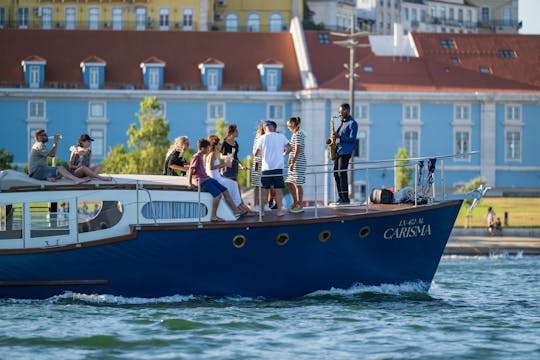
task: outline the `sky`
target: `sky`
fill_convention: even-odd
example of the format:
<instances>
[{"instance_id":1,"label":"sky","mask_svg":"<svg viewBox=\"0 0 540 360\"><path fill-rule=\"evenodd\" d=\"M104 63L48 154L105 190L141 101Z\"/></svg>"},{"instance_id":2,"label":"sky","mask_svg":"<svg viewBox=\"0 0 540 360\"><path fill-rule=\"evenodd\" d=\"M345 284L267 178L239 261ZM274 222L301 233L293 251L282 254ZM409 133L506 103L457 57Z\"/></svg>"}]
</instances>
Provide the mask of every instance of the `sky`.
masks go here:
<instances>
[{"instance_id":1,"label":"sky","mask_svg":"<svg viewBox=\"0 0 540 360\"><path fill-rule=\"evenodd\" d=\"M523 22L523 26L518 33L523 34L540 34L540 22L538 18L540 11L540 0L519 0L519 7L518 11L519 15L519 20Z\"/></svg>"}]
</instances>

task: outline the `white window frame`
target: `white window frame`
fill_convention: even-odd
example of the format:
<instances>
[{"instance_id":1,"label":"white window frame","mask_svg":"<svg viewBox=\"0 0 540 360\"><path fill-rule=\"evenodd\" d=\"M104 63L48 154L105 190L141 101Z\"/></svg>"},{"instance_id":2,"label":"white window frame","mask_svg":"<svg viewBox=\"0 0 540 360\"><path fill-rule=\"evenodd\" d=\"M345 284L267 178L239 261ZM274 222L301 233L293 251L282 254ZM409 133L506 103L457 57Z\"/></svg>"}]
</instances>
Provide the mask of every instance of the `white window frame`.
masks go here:
<instances>
[{"instance_id":1,"label":"white window frame","mask_svg":"<svg viewBox=\"0 0 540 360\"><path fill-rule=\"evenodd\" d=\"M416 103L411 103L407 104L403 104L403 120L401 124L402 126L402 143L404 148L406 148L408 155L412 158L420 156L421 152L421 128L423 124L421 120L421 116L420 105ZM409 138L408 134L416 134L417 138L413 139Z\"/></svg>"},{"instance_id":2,"label":"white window frame","mask_svg":"<svg viewBox=\"0 0 540 360\"><path fill-rule=\"evenodd\" d=\"M367 103L355 103L355 108L353 113L353 117L358 121L362 120L367 121L369 120L369 104Z\"/></svg>"},{"instance_id":3,"label":"white window frame","mask_svg":"<svg viewBox=\"0 0 540 360\"><path fill-rule=\"evenodd\" d=\"M239 18L237 14L233 13L230 13L226 15L225 22L225 31L230 32L237 32L239 29Z\"/></svg>"},{"instance_id":4,"label":"white window frame","mask_svg":"<svg viewBox=\"0 0 540 360\"><path fill-rule=\"evenodd\" d=\"M68 30L72 30L76 29L77 25L77 8L74 6L69 6L64 8L64 28Z\"/></svg>"},{"instance_id":5,"label":"white window frame","mask_svg":"<svg viewBox=\"0 0 540 360\"><path fill-rule=\"evenodd\" d=\"M94 140L92 143L92 154L93 158L102 159L106 156L106 134L107 128L106 124L97 124L89 122L88 127L88 133Z\"/></svg>"},{"instance_id":6,"label":"white window frame","mask_svg":"<svg viewBox=\"0 0 540 360\"><path fill-rule=\"evenodd\" d=\"M454 118L452 123L453 129L453 150L454 154L460 154L469 153L472 148L472 130L473 124L471 118L471 104L454 104ZM455 161L462 161L471 162L471 156L469 154L454 158ZM466 135L466 146L463 136Z\"/></svg>"},{"instance_id":7,"label":"white window frame","mask_svg":"<svg viewBox=\"0 0 540 360\"><path fill-rule=\"evenodd\" d=\"M209 91L217 91L218 89L218 82L219 74L217 69L207 69L206 79L207 81L207 87Z\"/></svg>"},{"instance_id":8,"label":"white window frame","mask_svg":"<svg viewBox=\"0 0 540 360\"><path fill-rule=\"evenodd\" d=\"M403 130L403 146L406 150L409 157L412 158L416 158L420 156L420 129L413 127L405 127ZM411 139L409 135L416 135L416 139Z\"/></svg>"},{"instance_id":9,"label":"white window frame","mask_svg":"<svg viewBox=\"0 0 540 360\"><path fill-rule=\"evenodd\" d=\"M182 11L182 29L185 30L189 31L194 30L194 12L193 8L184 8Z\"/></svg>"},{"instance_id":10,"label":"white window frame","mask_svg":"<svg viewBox=\"0 0 540 360\"><path fill-rule=\"evenodd\" d=\"M284 104L270 103L271 104L267 104L267 119L272 120L278 122L283 122L284 120L285 109Z\"/></svg>"},{"instance_id":11,"label":"white window frame","mask_svg":"<svg viewBox=\"0 0 540 360\"><path fill-rule=\"evenodd\" d=\"M216 132L216 124L217 120L221 118L225 121L226 117L226 104L222 102L209 102L207 108L207 134L212 134Z\"/></svg>"},{"instance_id":12,"label":"white window frame","mask_svg":"<svg viewBox=\"0 0 540 360\"><path fill-rule=\"evenodd\" d=\"M124 9L121 7L113 7L111 10L111 23L112 30L121 30L123 29L124 15Z\"/></svg>"},{"instance_id":13,"label":"white window frame","mask_svg":"<svg viewBox=\"0 0 540 360\"><path fill-rule=\"evenodd\" d=\"M420 105L418 104L403 104L403 121L419 121L421 117L420 114Z\"/></svg>"},{"instance_id":14,"label":"white window frame","mask_svg":"<svg viewBox=\"0 0 540 360\"><path fill-rule=\"evenodd\" d=\"M88 117L90 120L93 119L97 119L102 120L106 119L106 102L104 101L89 101L88 106ZM101 109L100 111L98 110Z\"/></svg>"},{"instance_id":15,"label":"white window frame","mask_svg":"<svg viewBox=\"0 0 540 360\"><path fill-rule=\"evenodd\" d=\"M28 103L28 119L32 119L45 120L46 118L46 102L43 100L29 100Z\"/></svg>"},{"instance_id":16,"label":"white window frame","mask_svg":"<svg viewBox=\"0 0 540 360\"><path fill-rule=\"evenodd\" d=\"M470 121L471 119L471 108L470 104L454 104L454 121Z\"/></svg>"},{"instance_id":17,"label":"white window frame","mask_svg":"<svg viewBox=\"0 0 540 360\"><path fill-rule=\"evenodd\" d=\"M29 25L29 12L30 12L28 7L19 7L17 11L17 20L18 28L21 29L27 29Z\"/></svg>"},{"instance_id":18,"label":"white window frame","mask_svg":"<svg viewBox=\"0 0 540 360\"><path fill-rule=\"evenodd\" d=\"M135 30L144 30L146 29L147 15L147 9L144 7L136 7L135 12Z\"/></svg>"},{"instance_id":19,"label":"white window frame","mask_svg":"<svg viewBox=\"0 0 540 360\"><path fill-rule=\"evenodd\" d=\"M271 32L281 32L283 29L283 19L281 14L279 13L273 13L269 15L268 24L268 31Z\"/></svg>"},{"instance_id":20,"label":"white window frame","mask_svg":"<svg viewBox=\"0 0 540 360\"><path fill-rule=\"evenodd\" d=\"M505 116L504 125L504 158L506 162L521 162L523 154L523 128L524 124L522 120L522 106L519 104L505 104L504 111L504 118ZM515 139L509 139L510 132L518 135L518 142L517 146L514 145Z\"/></svg>"},{"instance_id":21,"label":"white window frame","mask_svg":"<svg viewBox=\"0 0 540 360\"><path fill-rule=\"evenodd\" d=\"M266 72L266 80L267 90L270 91L277 91L278 89L278 70L274 69L268 69Z\"/></svg>"},{"instance_id":22,"label":"white window frame","mask_svg":"<svg viewBox=\"0 0 540 360\"><path fill-rule=\"evenodd\" d=\"M361 125L359 123L357 136L358 144L358 155L355 159L361 160L365 160L365 161L369 160L369 148L370 130L369 126Z\"/></svg>"},{"instance_id":23,"label":"white window frame","mask_svg":"<svg viewBox=\"0 0 540 360\"><path fill-rule=\"evenodd\" d=\"M160 7L158 11L158 29L161 30L169 30L170 28L170 8L164 8Z\"/></svg>"},{"instance_id":24,"label":"white window frame","mask_svg":"<svg viewBox=\"0 0 540 360\"><path fill-rule=\"evenodd\" d=\"M261 16L257 13L250 13L247 18L246 27L246 31L249 32L260 32L261 30Z\"/></svg>"},{"instance_id":25,"label":"white window frame","mask_svg":"<svg viewBox=\"0 0 540 360\"><path fill-rule=\"evenodd\" d=\"M0 7L0 29L3 29L5 27L6 23L6 8L2 7Z\"/></svg>"},{"instance_id":26,"label":"white window frame","mask_svg":"<svg viewBox=\"0 0 540 360\"><path fill-rule=\"evenodd\" d=\"M148 73L148 89L151 90L159 90L160 82L160 73L161 69L155 68L149 68L147 69Z\"/></svg>"},{"instance_id":27,"label":"white window frame","mask_svg":"<svg viewBox=\"0 0 540 360\"><path fill-rule=\"evenodd\" d=\"M100 70L97 66L92 66L88 68L89 74L89 88L92 89L99 89L100 81Z\"/></svg>"},{"instance_id":28,"label":"white window frame","mask_svg":"<svg viewBox=\"0 0 540 360\"><path fill-rule=\"evenodd\" d=\"M41 8L41 29L52 29L53 25L53 8L49 6L45 6Z\"/></svg>"},{"instance_id":29,"label":"white window frame","mask_svg":"<svg viewBox=\"0 0 540 360\"><path fill-rule=\"evenodd\" d=\"M29 81L29 87L32 88L39 88L40 86L41 72L41 66L39 65L29 65L28 68L29 73L28 77Z\"/></svg>"},{"instance_id":30,"label":"white window frame","mask_svg":"<svg viewBox=\"0 0 540 360\"><path fill-rule=\"evenodd\" d=\"M91 30L97 30L99 29L100 21L100 8L98 7L93 6L88 8L88 29Z\"/></svg>"}]
</instances>

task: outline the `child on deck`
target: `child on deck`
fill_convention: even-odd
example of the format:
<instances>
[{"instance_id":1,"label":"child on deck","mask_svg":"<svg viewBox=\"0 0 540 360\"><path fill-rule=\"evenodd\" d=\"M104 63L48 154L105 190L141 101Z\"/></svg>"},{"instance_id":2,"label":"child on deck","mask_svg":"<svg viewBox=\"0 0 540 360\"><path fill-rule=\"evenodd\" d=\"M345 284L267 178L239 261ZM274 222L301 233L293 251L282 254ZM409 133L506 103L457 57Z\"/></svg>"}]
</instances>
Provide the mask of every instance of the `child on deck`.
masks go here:
<instances>
[{"instance_id":1,"label":"child on deck","mask_svg":"<svg viewBox=\"0 0 540 360\"><path fill-rule=\"evenodd\" d=\"M207 175L205 168L204 156L208 154L210 142L205 139L200 139L198 142L198 152L192 157L188 174L189 184L189 188L193 187L192 179L195 178L197 184L204 188L214 196L211 212L211 221L223 221L223 219L217 216L217 208L223 195L230 208L233 210L235 216L238 217L241 215L241 211L236 207L227 189L217 181Z\"/></svg>"}]
</instances>

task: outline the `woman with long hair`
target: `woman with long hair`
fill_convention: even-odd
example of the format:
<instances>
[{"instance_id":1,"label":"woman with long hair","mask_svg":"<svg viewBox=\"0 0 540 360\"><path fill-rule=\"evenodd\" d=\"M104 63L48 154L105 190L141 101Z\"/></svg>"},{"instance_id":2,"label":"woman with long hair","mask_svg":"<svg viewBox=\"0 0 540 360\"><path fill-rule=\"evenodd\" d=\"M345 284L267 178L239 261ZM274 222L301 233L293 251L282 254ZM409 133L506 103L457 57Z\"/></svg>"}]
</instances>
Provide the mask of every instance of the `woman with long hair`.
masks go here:
<instances>
[{"instance_id":1,"label":"woman with long hair","mask_svg":"<svg viewBox=\"0 0 540 360\"><path fill-rule=\"evenodd\" d=\"M210 142L209 151L205 158L206 166L206 171L208 175L216 180L221 184L226 187L230 194L235 206L240 214L243 215L250 213L249 208L243 203L240 192L238 183L235 181L221 175L219 170L226 169L231 163L222 162L220 158L221 144L219 138L215 135L211 135L206 139Z\"/></svg>"},{"instance_id":2,"label":"woman with long hair","mask_svg":"<svg viewBox=\"0 0 540 360\"><path fill-rule=\"evenodd\" d=\"M225 138L221 147L221 153L224 157L228 157L232 159L232 163L230 167L226 168L222 173L222 175L235 181L239 180L238 179L238 169L246 170L241 163L238 158L239 146L238 142L234 139L239 135L237 126L234 124L230 124L227 129L227 134Z\"/></svg>"},{"instance_id":3,"label":"woman with long hair","mask_svg":"<svg viewBox=\"0 0 540 360\"><path fill-rule=\"evenodd\" d=\"M95 178L104 181L111 181L113 177L98 175L104 166L100 164L92 165L92 160L91 143L95 140L87 134L82 134L77 141L77 147L73 146L70 148L71 152L70 159L70 170L75 177L82 178Z\"/></svg>"},{"instance_id":4,"label":"woman with long hair","mask_svg":"<svg viewBox=\"0 0 540 360\"><path fill-rule=\"evenodd\" d=\"M184 152L188 149L190 144L188 136L178 136L174 141L167 152L165 157L165 161L163 171L163 175L167 175L178 176L178 170L181 176L185 176L189 169L189 165L184 157Z\"/></svg>"},{"instance_id":5,"label":"woman with long hair","mask_svg":"<svg viewBox=\"0 0 540 360\"><path fill-rule=\"evenodd\" d=\"M305 153L305 133L300 128L301 121L300 117L292 117L287 120L287 125L292 134L290 141L290 143L292 150L289 155L288 170L288 174L285 181L293 198L293 203L289 210L290 212L295 213L303 212L304 210L302 205L303 197L303 185L306 180L305 176L307 164Z\"/></svg>"}]
</instances>

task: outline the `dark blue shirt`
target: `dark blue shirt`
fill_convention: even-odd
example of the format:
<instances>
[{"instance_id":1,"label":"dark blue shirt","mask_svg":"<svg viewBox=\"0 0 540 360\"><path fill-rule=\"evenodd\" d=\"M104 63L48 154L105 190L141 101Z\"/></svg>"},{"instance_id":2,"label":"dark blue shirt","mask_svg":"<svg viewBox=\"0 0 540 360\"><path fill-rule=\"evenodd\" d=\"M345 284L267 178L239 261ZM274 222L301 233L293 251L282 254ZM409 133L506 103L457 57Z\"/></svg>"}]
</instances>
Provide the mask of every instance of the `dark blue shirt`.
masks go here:
<instances>
[{"instance_id":1,"label":"dark blue shirt","mask_svg":"<svg viewBox=\"0 0 540 360\"><path fill-rule=\"evenodd\" d=\"M355 119L350 115L349 115L346 120L342 125L339 132L339 141L337 145L337 149L338 155L352 154L354 150L356 144L356 140L358 129L358 125Z\"/></svg>"}]
</instances>

